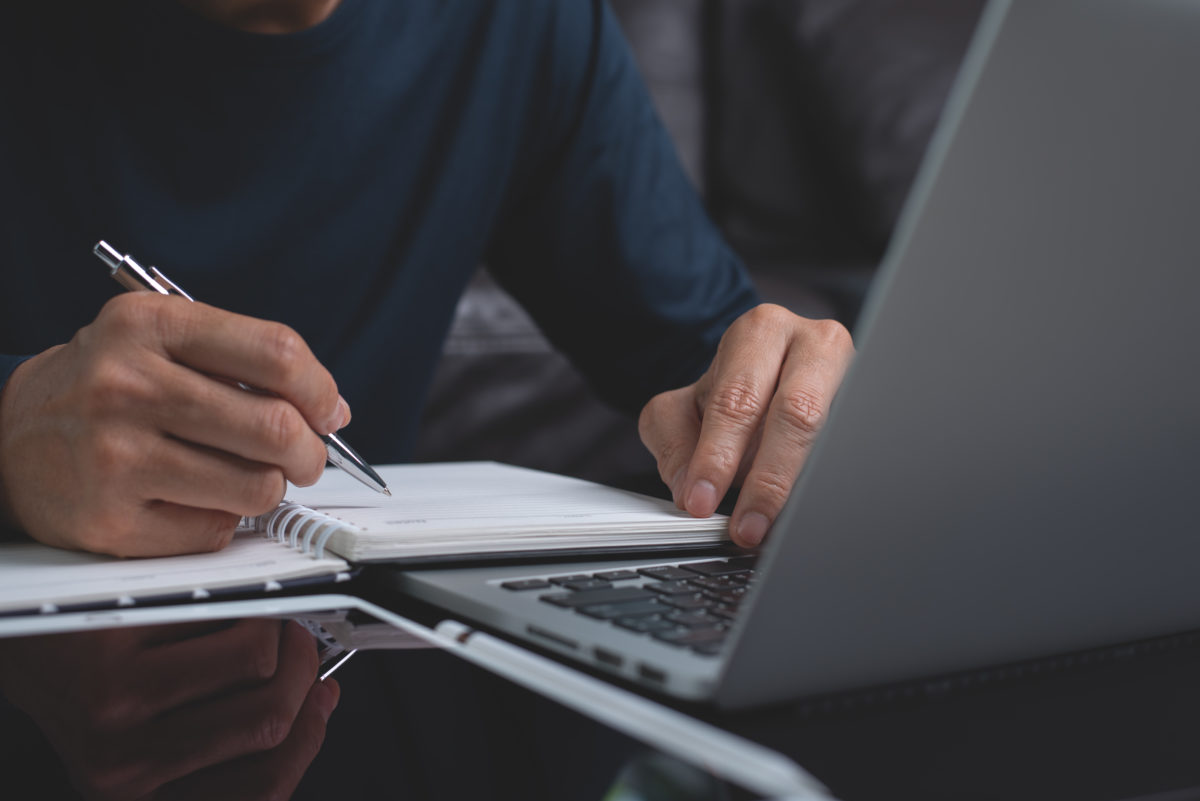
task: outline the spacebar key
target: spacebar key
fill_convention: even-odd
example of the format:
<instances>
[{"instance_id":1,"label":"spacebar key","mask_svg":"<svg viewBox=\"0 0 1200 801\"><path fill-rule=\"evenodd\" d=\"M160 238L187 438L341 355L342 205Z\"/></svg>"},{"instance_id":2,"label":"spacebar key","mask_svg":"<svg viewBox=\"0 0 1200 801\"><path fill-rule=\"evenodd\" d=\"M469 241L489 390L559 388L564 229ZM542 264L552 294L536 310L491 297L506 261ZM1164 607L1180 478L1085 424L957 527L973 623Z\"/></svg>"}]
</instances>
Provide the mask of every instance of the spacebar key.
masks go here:
<instances>
[{"instance_id":1,"label":"spacebar key","mask_svg":"<svg viewBox=\"0 0 1200 801\"><path fill-rule=\"evenodd\" d=\"M643 600L656 597L656 593L637 587L617 587L613 588L569 593L554 593L540 596L540 600L563 607L574 608L591 605L604 604L617 604Z\"/></svg>"}]
</instances>

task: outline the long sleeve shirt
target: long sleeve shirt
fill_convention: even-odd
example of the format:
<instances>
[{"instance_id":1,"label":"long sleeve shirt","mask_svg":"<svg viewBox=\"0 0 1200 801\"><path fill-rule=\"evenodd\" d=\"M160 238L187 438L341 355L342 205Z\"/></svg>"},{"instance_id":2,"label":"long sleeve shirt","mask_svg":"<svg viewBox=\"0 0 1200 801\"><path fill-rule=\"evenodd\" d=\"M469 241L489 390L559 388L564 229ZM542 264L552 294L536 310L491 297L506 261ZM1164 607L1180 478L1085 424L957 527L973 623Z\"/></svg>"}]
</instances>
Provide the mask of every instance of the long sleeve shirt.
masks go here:
<instances>
[{"instance_id":1,"label":"long sleeve shirt","mask_svg":"<svg viewBox=\"0 0 1200 801\"><path fill-rule=\"evenodd\" d=\"M166 0L67 0L19 4L0 29L0 354L0 381L6 379L20 357L69 340L119 288L90 252L100 238L162 270L200 301L295 327L330 371L356 414L349 435L370 462L406 458L455 304L472 273L484 262L607 400L631 411L655 393L694 380L707 365L726 326L757 300L745 272L708 219L679 165L615 21L601 0L403 0L344 0L325 22L293 35L255 35L214 24Z\"/></svg>"}]
</instances>

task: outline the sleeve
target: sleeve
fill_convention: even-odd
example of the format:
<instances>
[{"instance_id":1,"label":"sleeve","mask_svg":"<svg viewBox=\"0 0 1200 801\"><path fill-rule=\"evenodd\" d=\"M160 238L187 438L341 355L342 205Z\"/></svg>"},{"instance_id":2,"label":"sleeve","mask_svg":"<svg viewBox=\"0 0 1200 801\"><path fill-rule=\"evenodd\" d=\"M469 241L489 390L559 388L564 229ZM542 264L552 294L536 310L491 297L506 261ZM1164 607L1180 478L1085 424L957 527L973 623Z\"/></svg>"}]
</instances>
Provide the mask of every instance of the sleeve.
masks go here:
<instances>
[{"instance_id":1,"label":"sleeve","mask_svg":"<svg viewBox=\"0 0 1200 801\"><path fill-rule=\"evenodd\" d=\"M552 3L556 10L545 47L550 79L542 122L532 144L536 166L517 201L501 221L488 253L488 264L500 283L524 305L550 340L576 364L606 401L634 413L655 393L693 382L707 367L728 324L759 301L746 271L712 224L683 171L671 141L657 115L619 26L603 0Z\"/></svg>"}]
</instances>

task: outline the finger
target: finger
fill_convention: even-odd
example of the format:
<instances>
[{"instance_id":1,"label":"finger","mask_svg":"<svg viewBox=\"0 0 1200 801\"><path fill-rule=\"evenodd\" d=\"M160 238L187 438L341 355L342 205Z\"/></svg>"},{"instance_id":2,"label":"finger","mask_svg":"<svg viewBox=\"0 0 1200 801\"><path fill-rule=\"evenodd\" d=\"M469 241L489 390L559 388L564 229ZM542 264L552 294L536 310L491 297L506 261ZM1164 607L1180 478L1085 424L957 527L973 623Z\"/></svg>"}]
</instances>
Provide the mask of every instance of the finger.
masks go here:
<instances>
[{"instance_id":1,"label":"finger","mask_svg":"<svg viewBox=\"0 0 1200 801\"><path fill-rule=\"evenodd\" d=\"M683 508L680 493L681 485L698 440L700 429L700 416L693 398L694 386L662 393L645 405L639 418L639 434L643 443L656 460L659 474L663 481L670 489L676 506Z\"/></svg>"},{"instance_id":2,"label":"finger","mask_svg":"<svg viewBox=\"0 0 1200 801\"><path fill-rule=\"evenodd\" d=\"M341 425L344 415L336 385L328 371L320 364L303 339L292 329L282 324L231 313L205 304L173 297L151 296L146 293L133 293L116 298L106 305L106 322L123 327L129 334L143 338L148 325L156 332L163 352L175 360L202 372L225 377L278 395L295 406L313 429L322 434L332 433Z\"/></svg>"},{"instance_id":3,"label":"finger","mask_svg":"<svg viewBox=\"0 0 1200 801\"><path fill-rule=\"evenodd\" d=\"M176 801L220 799L255 801L266 798L290 798L323 744L327 724L340 698L340 688L334 679L316 683L311 688L288 736L279 746L262 754L245 757L212 767L178 780L156 794L155 798Z\"/></svg>"},{"instance_id":4,"label":"finger","mask_svg":"<svg viewBox=\"0 0 1200 801\"><path fill-rule=\"evenodd\" d=\"M181 439L231 453L251 461L280 467L287 479L300 486L314 483L321 475L327 457L325 447L297 408L284 399L247 392L174 363L166 363L161 382L164 395L150 410L152 421L159 429Z\"/></svg>"},{"instance_id":5,"label":"finger","mask_svg":"<svg viewBox=\"0 0 1200 801\"><path fill-rule=\"evenodd\" d=\"M148 500L157 500L194 508L223 510L239 516L251 516L266 513L277 506L287 487L282 470L271 465L248 461L235 455L161 436L152 449L151 457L135 472L139 492Z\"/></svg>"},{"instance_id":6,"label":"finger","mask_svg":"<svg viewBox=\"0 0 1200 801\"><path fill-rule=\"evenodd\" d=\"M153 737L141 743L148 775L152 775L156 786L205 768L244 756L270 751L285 741L316 678L318 663L314 639L298 623L290 622L283 627L279 645L276 671L268 681L199 704L178 708L159 718Z\"/></svg>"},{"instance_id":7,"label":"finger","mask_svg":"<svg viewBox=\"0 0 1200 801\"><path fill-rule=\"evenodd\" d=\"M139 703L147 719L185 704L229 692L237 688L269 680L277 671L283 625L277 620L242 619L217 631L202 630L190 637L165 643L149 650L131 671L130 681L138 688Z\"/></svg>"},{"instance_id":8,"label":"finger","mask_svg":"<svg viewBox=\"0 0 1200 801\"><path fill-rule=\"evenodd\" d=\"M224 548L232 539L242 516L227 511L189 507L163 501L154 500L144 503L133 514L122 508L111 514L97 514L86 520L76 539L78 546L88 551L123 557L141 557L213 552Z\"/></svg>"},{"instance_id":9,"label":"finger","mask_svg":"<svg viewBox=\"0 0 1200 801\"><path fill-rule=\"evenodd\" d=\"M760 424L776 387L787 343L785 332L775 327L734 326L727 334L709 371L699 382L698 401L701 405L701 429L692 459L689 464L683 490L684 508L693 516L706 517L713 513L733 482L745 455L752 447Z\"/></svg>"},{"instance_id":10,"label":"finger","mask_svg":"<svg viewBox=\"0 0 1200 801\"><path fill-rule=\"evenodd\" d=\"M731 537L743 547L754 547L761 543L771 523L777 518L809 454L828 412L830 404L850 363L852 348L830 345L824 341L826 335L819 333L803 336L793 344L783 365L780 382L764 420L759 448L745 479L730 521Z\"/></svg>"}]
</instances>

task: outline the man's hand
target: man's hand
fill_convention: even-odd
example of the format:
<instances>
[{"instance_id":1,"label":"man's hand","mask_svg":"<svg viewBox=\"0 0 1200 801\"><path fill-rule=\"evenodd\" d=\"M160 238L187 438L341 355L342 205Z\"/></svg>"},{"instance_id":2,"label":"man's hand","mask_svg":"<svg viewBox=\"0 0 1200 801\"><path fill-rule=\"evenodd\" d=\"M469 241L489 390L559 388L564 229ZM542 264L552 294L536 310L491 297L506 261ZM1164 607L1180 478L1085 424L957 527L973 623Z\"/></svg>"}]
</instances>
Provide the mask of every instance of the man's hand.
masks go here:
<instances>
[{"instance_id":1,"label":"man's hand","mask_svg":"<svg viewBox=\"0 0 1200 801\"><path fill-rule=\"evenodd\" d=\"M318 662L314 640L300 625L276 620L245 620L234 623L184 624L0 640L0 690L35 721L60 756L74 784L86 799L289 798L322 745L328 720L341 694L335 680L315 681Z\"/></svg>"},{"instance_id":2,"label":"man's hand","mask_svg":"<svg viewBox=\"0 0 1200 801\"><path fill-rule=\"evenodd\" d=\"M743 486L729 523L733 540L744 547L757 547L784 504L855 351L848 331L836 321L803 319L778 306L763 304L747 312L730 326L708 371L693 385L656 395L644 408L638 424L642 440L657 459L659 473L672 492L677 507L701 518L713 513L730 487L739 482Z\"/></svg>"},{"instance_id":3,"label":"man's hand","mask_svg":"<svg viewBox=\"0 0 1200 801\"><path fill-rule=\"evenodd\" d=\"M266 513L283 497L286 479L303 486L318 480L327 455L317 433L333 433L349 420L349 411L328 371L321 366L302 339L288 327L230 313L199 303L144 292L116 296L68 344L48 350L19 366L0 394L0 513L35 538L52 545L131 557L209 551L227 545L240 517ZM233 385L239 381L267 390L270 395L246 392Z\"/></svg>"}]
</instances>

